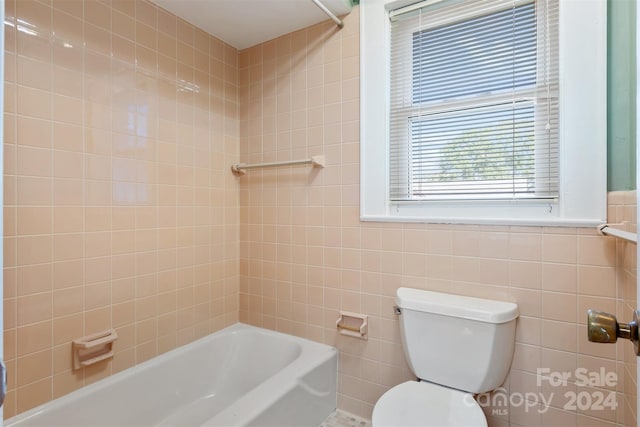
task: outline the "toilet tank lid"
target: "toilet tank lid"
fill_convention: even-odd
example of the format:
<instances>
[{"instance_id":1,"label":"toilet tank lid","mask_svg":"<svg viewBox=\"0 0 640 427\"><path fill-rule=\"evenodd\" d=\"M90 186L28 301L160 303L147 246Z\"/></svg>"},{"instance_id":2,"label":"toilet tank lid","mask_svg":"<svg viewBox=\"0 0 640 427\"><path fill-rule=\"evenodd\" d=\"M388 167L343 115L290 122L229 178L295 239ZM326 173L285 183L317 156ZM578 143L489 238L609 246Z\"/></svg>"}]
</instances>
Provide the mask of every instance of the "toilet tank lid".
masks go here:
<instances>
[{"instance_id":1,"label":"toilet tank lid","mask_svg":"<svg viewBox=\"0 0 640 427\"><path fill-rule=\"evenodd\" d=\"M397 290L396 303L400 308L473 320L496 324L508 322L518 317L518 306L513 303L435 292L402 287Z\"/></svg>"}]
</instances>

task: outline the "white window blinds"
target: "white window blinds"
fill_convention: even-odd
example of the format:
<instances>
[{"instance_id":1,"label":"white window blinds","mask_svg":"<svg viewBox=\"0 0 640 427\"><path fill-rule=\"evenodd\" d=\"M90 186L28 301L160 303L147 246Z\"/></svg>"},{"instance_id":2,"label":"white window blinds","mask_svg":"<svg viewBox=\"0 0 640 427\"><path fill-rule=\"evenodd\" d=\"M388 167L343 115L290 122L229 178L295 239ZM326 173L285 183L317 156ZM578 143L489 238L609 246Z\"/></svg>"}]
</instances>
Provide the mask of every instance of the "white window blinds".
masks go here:
<instances>
[{"instance_id":1,"label":"white window blinds","mask_svg":"<svg viewBox=\"0 0 640 427\"><path fill-rule=\"evenodd\" d=\"M435 2L431 0L391 12L389 164L391 201L413 201L447 199L548 199L558 197L558 0L517 1L511 0L476 0Z\"/></svg>"}]
</instances>

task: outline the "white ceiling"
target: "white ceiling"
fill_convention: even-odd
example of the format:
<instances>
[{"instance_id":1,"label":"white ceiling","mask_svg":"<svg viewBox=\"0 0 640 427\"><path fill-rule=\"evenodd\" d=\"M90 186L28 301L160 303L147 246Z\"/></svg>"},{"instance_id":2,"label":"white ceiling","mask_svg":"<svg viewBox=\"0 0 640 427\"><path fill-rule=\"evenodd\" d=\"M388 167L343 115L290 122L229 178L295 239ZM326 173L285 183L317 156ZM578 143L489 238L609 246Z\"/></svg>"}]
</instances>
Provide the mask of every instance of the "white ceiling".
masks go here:
<instances>
[{"instance_id":1,"label":"white ceiling","mask_svg":"<svg viewBox=\"0 0 640 427\"><path fill-rule=\"evenodd\" d=\"M264 42L305 27L330 19L312 0L151 0L158 5L222 40L240 50ZM320 0L324 5L337 16L349 13L351 9L350 0Z\"/></svg>"}]
</instances>

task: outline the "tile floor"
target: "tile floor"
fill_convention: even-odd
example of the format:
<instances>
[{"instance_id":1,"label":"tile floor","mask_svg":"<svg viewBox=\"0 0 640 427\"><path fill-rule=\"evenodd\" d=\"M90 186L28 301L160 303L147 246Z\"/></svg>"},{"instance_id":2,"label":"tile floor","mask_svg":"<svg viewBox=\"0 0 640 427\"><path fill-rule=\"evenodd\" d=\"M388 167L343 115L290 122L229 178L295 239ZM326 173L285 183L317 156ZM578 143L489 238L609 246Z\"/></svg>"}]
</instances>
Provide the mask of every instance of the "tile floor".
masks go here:
<instances>
[{"instance_id":1,"label":"tile floor","mask_svg":"<svg viewBox=\"0 0 640 427\"><path fill-rule=\"evenodd\" d=\"M371 421L364 419L344 411L336 410L324 421L320 427L371 427Z\"/></svg>"}]
</instances>

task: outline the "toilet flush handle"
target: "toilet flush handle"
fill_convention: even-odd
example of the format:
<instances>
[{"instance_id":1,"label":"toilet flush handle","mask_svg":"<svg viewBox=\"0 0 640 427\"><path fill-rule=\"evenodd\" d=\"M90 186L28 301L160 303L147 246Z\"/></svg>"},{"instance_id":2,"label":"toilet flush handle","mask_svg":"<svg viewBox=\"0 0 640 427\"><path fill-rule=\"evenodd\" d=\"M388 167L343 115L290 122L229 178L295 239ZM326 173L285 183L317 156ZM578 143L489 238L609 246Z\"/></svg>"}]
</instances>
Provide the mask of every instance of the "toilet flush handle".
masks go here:
<instances>
[{"instance_id":1,"label":"toilet flush handle","mask_svg":"<svg viewBox=\"0 0 640 427\"><path fill-rule=\"evenodd\" d=\"M587 314L587 323L588 341L598 343L615 343L618 338L627 339L633 342L636 355L640 355L640 351L638 325L639 310L634 310L633 320L627 324L623 323L618 323L616 316L608 313L588 309Z\"/></svg>"},{"instance_id":2,"label":"toilet flush handle","mask_svg":"<svg viewBox=\"0 0 640 427\"><path fill-rule=\"evenodd\" d=\"M399 306L395 305L393 307L394 314L397 315L401 315L402 313L401 308Z\"/></svg>"}]
</instances>

